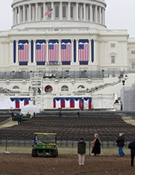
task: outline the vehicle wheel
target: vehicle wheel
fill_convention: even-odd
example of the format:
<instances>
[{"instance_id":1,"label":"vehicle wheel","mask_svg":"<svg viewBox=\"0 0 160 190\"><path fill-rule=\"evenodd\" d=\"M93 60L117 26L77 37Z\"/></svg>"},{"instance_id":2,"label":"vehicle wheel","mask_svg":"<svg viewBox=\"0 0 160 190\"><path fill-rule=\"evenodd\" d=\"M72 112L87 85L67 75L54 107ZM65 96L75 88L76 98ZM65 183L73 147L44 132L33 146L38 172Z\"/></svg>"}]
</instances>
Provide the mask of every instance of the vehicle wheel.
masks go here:
<instances>
[{"instance_id":1,"label":"vehicle wheel","mask_svg":"<svg viewBox=\"0 0 160 190\"><path fill-rule=\"evenodd\" d=\"M52 157L54 157L58 156L58 151L56 150L52 150Z\"/></svg>"},{"instance_id":2,"label":"vehicle wheel","mask_svg":"<svg viewBox=\"0 0 160 190\"><path fill-rule=\"evenodd\" d=\"M32 157L36 157L37 155L37 150L33 149L32 152Z\"/></svg>"}]
</instances>

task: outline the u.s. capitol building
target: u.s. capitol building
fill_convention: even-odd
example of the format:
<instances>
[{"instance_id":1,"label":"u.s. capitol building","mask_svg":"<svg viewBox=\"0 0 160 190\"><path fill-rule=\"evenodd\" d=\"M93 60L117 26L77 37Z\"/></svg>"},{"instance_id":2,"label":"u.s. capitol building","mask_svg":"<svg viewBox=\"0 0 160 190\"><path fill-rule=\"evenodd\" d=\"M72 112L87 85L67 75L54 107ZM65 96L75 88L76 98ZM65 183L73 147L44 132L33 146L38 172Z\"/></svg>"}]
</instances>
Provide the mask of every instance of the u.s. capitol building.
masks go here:
<instances>
[{"instance_id":1,"label":"u.s. capitol building","mask_svg":"<svg viewBox=\"0 0 160 190\"><path fill-rule=\"evenodd\" d=\"M13 24L11 29L7 31L0 31L0 109L9 108L20 108L30 102L38 106L42 109L55 109L59 108L66 109L96 109L119 110L123 107L124 110L134 111L135 63L135 41L129 37L127 30L109 30L105 24L105 13L107 6L104 0L57 0L13 0L12 8L13 16Z\"/></svg>"}]
</instances>

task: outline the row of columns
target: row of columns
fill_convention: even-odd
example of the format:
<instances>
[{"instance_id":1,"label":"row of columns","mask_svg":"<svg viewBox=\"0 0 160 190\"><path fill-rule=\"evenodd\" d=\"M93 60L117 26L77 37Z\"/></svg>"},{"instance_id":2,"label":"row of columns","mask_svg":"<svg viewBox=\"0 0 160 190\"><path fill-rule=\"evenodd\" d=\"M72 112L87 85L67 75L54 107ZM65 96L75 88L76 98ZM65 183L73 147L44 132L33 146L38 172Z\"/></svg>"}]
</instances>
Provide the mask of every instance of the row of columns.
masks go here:
<instances>
[{"instance_id":1,"label":"row of columns","mask_svg":"<svg viewBox=\"0 0 160 190\"><path fill-rule=\"evenodd\" d=\"M76 40L76 62L74 62L74 50L73 52L74 46L74 40L71 40L72 48L72 57L71 64L79 64L78 57L78 44L79 40ZM33 63L36 63L36 40L33 40ZM48 62L48 50L49 40L46 40L46 62ZM93 62L91 60L91 40L89 40L89 63ZM29 63L31 63L31 40L29 40ZM16 41L16 62L18 65L18 41ZM59 62L61 62L61 40L59 40ZM94 63L96 59L96 54L95 52L97 51L96 48L96 41L94 40ZM10 48L13 49L13 41ZM13 57L12 55L11 57Z\"/></svg>"},{"instance_id":2,"label":"row of columns","mask_svg":"<svg viewBox=\"0 0 160 190\"><path fill-rule=\"evenodd\" d=\"M94 22L100 24L105 25L105 8L100 6L90 4L80 3L73 4L70 2L64 4L61 2L57 3L51 2L50 4L44 3L29 4L13 8L13 25L14 25L27 22L45 20L68 20L85 21ZM53 8L53 14L50 16L45 16L45 13L51 8ZM65 10L66 14L64 18L63 16L63 6L65 7ZM56 11L58 11L59 15L60 16L56 17ZM73 19L71 16L71 11L73 11ZM74 6L73 7L73 8L70 7Z\"/></svg>"}]
</instances>

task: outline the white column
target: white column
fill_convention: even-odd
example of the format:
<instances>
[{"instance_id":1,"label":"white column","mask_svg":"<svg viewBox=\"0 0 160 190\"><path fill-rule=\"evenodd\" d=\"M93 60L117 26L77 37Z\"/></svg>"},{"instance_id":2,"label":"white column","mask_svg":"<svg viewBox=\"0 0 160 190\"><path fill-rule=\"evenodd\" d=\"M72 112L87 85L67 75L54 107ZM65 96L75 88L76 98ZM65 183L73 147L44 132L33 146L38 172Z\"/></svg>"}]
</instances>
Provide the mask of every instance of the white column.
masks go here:
<instances>
[{"instance_id":1,"label":"white column","mask_svg":"<svg viewBox=\"0 0 160 190\"><path fill-rule=\"evenodd\" d=\"M17 24L17 8L14 8L14 24Z\"/></svg>"},{"instance_id":2,"label":"white column","mask_svg":"<svg viewBox=\"0 0 160 190\"><path fill-rule=\"evenodd\" d=\"M60 2L59 13L59 19L62 20L62 2Z\"/></svg>"},{"instance_id":3,"label":"white column","mask_svg":"<svg viewBox=\"0 0 160 190\"><path fill-rule=\"evenodd\" d=\"M25 21L25 5L23 5L23 24Z\"/></svg>"},{"instance_id":4,"label":"white column","mask_svg":"<svg viewBox=\"0 0 160 190\"><path fill-rule=\"evenodd\" d=\"M97 23L97 6L95 6L95 23Z\"/></svg>"},{"instance_id":5,"label":"white column","mask_svg":"<svg viewBox=\"0 0 160 190\"><path fill-rule=\"evenodd\" d=\"M21 7L20 8L20 23L22 23L23 22L22 17L22 12L23 14Z\"/></svg>"},{"instance_id":6,"label":"white column","mask_svg":"<svg viewBox=\"0 0 160 190\"><path fill-rule=\"evenodd\" d=\"M13 24L12 25L16 24L15 23L15 15L14 17L15 13L14 14L15 10L14 8L12 11L13 15L12 13L13 17L13 22L12 20Z\"/></svg>"},{"instance_id":7,"label":"white column","mask_svg":"<svg viewBox=\"0 0 160 190\"><path fill-rule=\"evenodd\" d=\"M79 64L78 57L78 44L79 40L76 40L76 63Z\"/></svg>"},{"instance_id":8,"label":"white column","mask_svg":"<svg viewBox=\"0 0 160 190\"><path fill-rule=\"evenodd\" d=\"M51 17L53 17L50 19L54 20L55 11L54 2L52 2L52 6L51 4L53 11L53 13Z\"/></svg>"},{"instance_id":9,"label":"white column","mask_svg":"<svg viewBox=\"0 0 160 190\"><path fill-rule=\"evenodd\" d=\"M20 22L20 5L18 8L18 25Z\"/></svg>"},{"instance_id":10,"label":"white column","mask_svg":"<svg viewBox=\"0 0 160 190\"><path fill-rule=\"evenodd\" d=\"M105 8L103 8L103 23L105 26Z\"/></svg>"},{"instance_id":11,"label":"white column","mask_svg":"<svg viewBox=\"0 0 160 190\"><path fill-rule=\"evenodd\" d=\"M84 12L84 21L86 21L86 4L84 2L83 6Z\"/></svg>"},{"instance_id":12,"label":"white column","mask_svg":"<svg viewBox=\"0 0 160 190\"><path fill-rule=\"evenodd\" d=\"M35 21L35 6L32 5L31 8L32 16L31 20Z\"/></svg>"},{"instance_id":13,"label":"white column","mask_svg":"<svg viewBox=\"0 0 160 190\"><path fill-rule=\"evenodd\" d=\"M101 7L99 7L99 22L101 25Z\"/></svg>"},{"instance_id":14,"label":"white column","mask_svg":"<svg viewBox=\"0 0 160 190\"><path fill-rule=\"evenodd\" d=\"M46 13L46 5L47 4L43 3L43 20L46 20L45 11Z\"/></svg>"},{"instance_id":15,"label":"white column","mask_svg":"<svg viewBox=\"0 0 160 190\"><path fill-rule=\"evenodd\" d=\"M31 4L29 4L28 19L28 22L31 22Z\"/></svg>"},{"instance_id":16,"label":"white column","mask_svg":"<svg viewBox=\"0 0 160 190\"><path fill-rule=\"evenodd\" d=\"M36 21L38 21L38 4L36 2Z\"/></svg>"},{"instance_id":17,"label":"white column","mask_svg":"<svg viewBox=\"0 0 160 190\"><path fill-rule=\"evenodd\" d=\"M76 15L75 20L78 20L78 3L76 3Z\"/></svg>"},{"instance_id":18,"label":"white column","mask_svg":"<svg viewBox=\"0 0 160 190\"><path fill-rule=\"evenodd\" d=\"M81 21L83 17L82 13L83 15L82 8L82 4L80 7L80 19Z\"/></svg>"},{"instance_id":19,"label":"white column","mask_svg":"<svg viewBox=\"0 0 160 190\"><path fill-rule=\"evenodd\" d=\"M93 11L91 3L90 5L90 22L94 21L93 20Z\"/></svg>"},{"instance_id":20,"label":"white column","mask_svg":"<svg viewBox=\"0 0 160 190\"><path fill-rule=\"evenodd\" d=\"M71 9L70 6L70 2L68 2L68 20L70 20L70 16L71 12L70 14Z\"/></svg>"},{"instance_id":21,"label":"white column","mask_svg":"<svg viewBox=\"0 0 160 190\"><path fill-rule=\"evenodd\" d=\"M18 64L18 40L16 40L16 64Z\"/></svg>"}]
</instances>

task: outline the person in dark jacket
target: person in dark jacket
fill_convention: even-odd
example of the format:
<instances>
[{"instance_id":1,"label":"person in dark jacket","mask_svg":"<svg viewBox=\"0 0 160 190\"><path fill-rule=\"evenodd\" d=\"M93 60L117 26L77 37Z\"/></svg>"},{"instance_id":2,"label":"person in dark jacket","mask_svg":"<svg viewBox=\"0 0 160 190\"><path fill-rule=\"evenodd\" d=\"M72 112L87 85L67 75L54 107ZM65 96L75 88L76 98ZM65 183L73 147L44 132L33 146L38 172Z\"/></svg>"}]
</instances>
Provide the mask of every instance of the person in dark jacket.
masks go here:
<instances>
[{"instance_id":1,"label":"person in dark jacket","mask_svg":"<svg viewBox=\"0 0 160 190\"><path fill-rule=\"evenodd\" d=\"M78 161L79 165L82 165L83 167L85 160L86 146L86 144L83 138L80 138L80 139L78 143Z\"/></svg>"},{"instance_id":2,"label":"person in dark jacket","mask_svg":"<svg viewBox=\"0 0 160 190\"><path fill-rule=\"evenodd\" d=\"M59 111L59 117L63 116L62 115L61 111Z\"/></svg>"},{"instance_id":3,"label":"person in dark jacket","mask_svg":"<svg viewBox=\"0 0 160 190\"><path fill-rule=\"evenodd\" d=\"M117 143L118 148L119 156L121 156L121 157L125 155L123 151L124 141L124 133L119 133L119 136L116 141Z\"/></svg>"},{"instance_id":4,"label":"person in dark jacket","mask_svg":"<svg viewBox=\"0 0 160 190\"><path fill-rule=\"evenodd\" d=\"M14 115L13 111L11 112L12 120L14 120Z\"/></svg>"},{"instance_id":5,"label":"person in dark jacket","mask_svg":"<svg viewBox=\"0 0 160 190\"><path fill-rule=\"evenodd\" d=\"M133 139L133 141L129 143L128 148L131 149L131 166L133 167L134 160L135 154L135 139Z\"/></svg>"},{"instance_id":6,"label":"person in dark jacket","mask_svg":"<svg viewBox=\"0 0 160 190\"><path fill-rule=\"evenodd\" d=\"M18 119L17 117L18 121L18 125L21 124L22 118L22 117L19 113L18 115Z\"/></svg>"},{"instance_id":7,"label":"person in dark jacket","mask_svg":"<svg viewBox=\"0 0 160 190\"><path fill-rule=\"evenodd\" d=\"M101 147L101 142L100 137L99 139L97 132L94 136L95 138L92 142L91 147L92 145L92 152L96 157L97 153L98 155L102 152L101 151L100 145Z\"/></svg>"},{"instance_id":8,"label":"person in dark jacket","mask_svg":"<svg viewBox=\"0 0 160 190\"><path fill-rule=\"evenodd\" d=\"M76 116L79 117L79 112L78 110Z\"/></svg>"}]
</instances>

